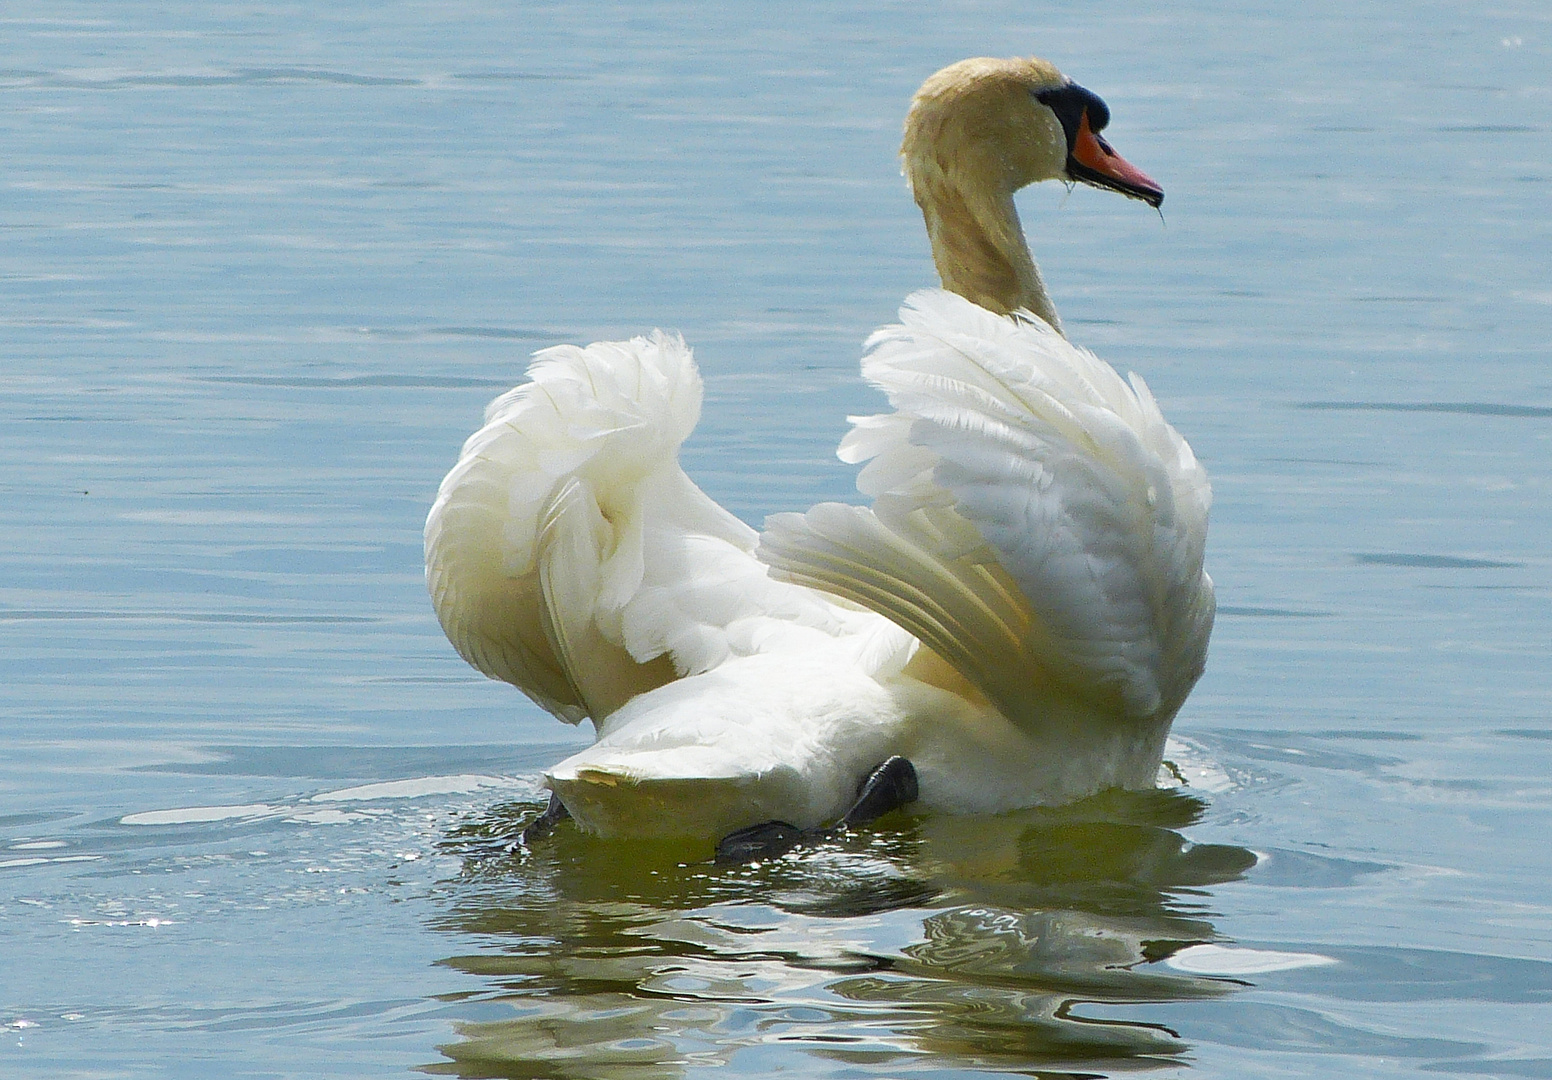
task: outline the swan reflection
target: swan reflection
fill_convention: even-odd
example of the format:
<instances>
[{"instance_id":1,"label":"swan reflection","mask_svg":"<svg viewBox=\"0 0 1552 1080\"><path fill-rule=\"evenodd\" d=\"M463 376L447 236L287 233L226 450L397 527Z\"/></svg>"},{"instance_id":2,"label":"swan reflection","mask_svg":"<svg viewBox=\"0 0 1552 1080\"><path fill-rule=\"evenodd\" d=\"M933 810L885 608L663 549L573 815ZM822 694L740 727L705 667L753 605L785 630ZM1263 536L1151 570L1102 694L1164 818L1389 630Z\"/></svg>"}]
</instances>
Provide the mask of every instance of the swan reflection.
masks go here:
<instances>
[{"instance_id":1,"label":"swan reflection","mask_svg":"<svg viewBox=\"0 0 1552 1080\"><path fill-rule=\"evenodd\" d=\"M1246 848L1191 844L1178 831L1199 816L1201 801L1172 791L1115 792L1063 808L984 817L910 819L755 866L721 867L675 845L600 840L563 825L545 847L513 858L489 854L488 838L506 835L533 806L504 807L448 842L466 858L461 876L447 883L448 905L440 927L474 947L443 962L480 980L458 1011L472 1017L430 1072L470 1077L676 1077L697 1066L735 1063L753 1073L775 1044L813 1054L815 1073L855 1065L949 1068L1109 1071L1166 1063L1188 1047L1165 1026L1137 1020L1138 1006L1220 995L1244 984L1161 964L1181 949L1215 940L1203 888L1237 878L1256 861Z\"/></svg>"}]
</instances>

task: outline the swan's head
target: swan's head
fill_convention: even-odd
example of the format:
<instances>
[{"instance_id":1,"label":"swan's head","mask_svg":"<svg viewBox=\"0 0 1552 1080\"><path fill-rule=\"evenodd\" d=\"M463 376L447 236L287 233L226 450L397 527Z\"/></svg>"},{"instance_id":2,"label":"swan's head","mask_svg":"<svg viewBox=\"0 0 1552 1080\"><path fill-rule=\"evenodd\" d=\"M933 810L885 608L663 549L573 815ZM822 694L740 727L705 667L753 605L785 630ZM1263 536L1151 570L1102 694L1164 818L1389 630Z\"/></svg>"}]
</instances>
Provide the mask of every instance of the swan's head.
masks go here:
<instances>
[{"instance_id":1,"label":"swan's head","mask_svg":"<svg viewBox=\"0 0 1552 1080\"><path fill-rule=\"evenodd\" d=\"M976 58L958 62L932 75L916 93L907 119L901 153L913 187L938 176L961 190L981 189L1007 193L1034 182L1056 179L1109 189L1158 207L1165 197L1158 184L1115 152L1100 134L1109 120L1109 109L1096 94L1070 81L1045 60Z\"/></svg>"}]
</instances>

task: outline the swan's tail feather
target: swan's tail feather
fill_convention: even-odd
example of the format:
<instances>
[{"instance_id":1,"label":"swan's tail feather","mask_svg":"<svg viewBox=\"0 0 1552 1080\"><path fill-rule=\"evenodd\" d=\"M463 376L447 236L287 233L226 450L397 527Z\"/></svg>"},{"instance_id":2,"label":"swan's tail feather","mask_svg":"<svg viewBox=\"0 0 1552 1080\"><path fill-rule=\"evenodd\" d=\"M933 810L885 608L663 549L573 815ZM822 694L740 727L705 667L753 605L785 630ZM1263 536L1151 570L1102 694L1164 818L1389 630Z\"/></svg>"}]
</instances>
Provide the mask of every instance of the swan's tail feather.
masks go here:
<instances>
[{"instance_id":1,"label":"swan's tail feather","mask_svg":"<svg viewBox=\"0 0 1552 1080\"><path fill-rule=\"evenodd\" d=\"M1039 728L1067 700L1079 711L1140 719L1171 716L1201 672L1213 610L1211 582L1201 570L1210 493L1204 473L1140 380L1125 381L1110 367L1039 322L999 317L949 292L913 294L901 312L901 323L873 335L862 370L890 399L894 414L856 419L839 452L844 461L866 462L857 486L875 500L872 510L826 503L804 514L773 517L759 548L776 577L845 595L898 622L950 662L1015 722Z\"/></svg>"}]
</instances>

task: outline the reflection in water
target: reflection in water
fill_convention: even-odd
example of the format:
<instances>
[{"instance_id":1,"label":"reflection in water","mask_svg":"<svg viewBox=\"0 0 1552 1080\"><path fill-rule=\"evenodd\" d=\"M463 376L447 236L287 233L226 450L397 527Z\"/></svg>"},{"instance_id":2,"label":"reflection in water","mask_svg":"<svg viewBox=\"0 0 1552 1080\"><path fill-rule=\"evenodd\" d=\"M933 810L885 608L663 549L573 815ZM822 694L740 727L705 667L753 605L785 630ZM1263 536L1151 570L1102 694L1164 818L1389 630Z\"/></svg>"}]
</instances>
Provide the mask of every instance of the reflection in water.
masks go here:
<instances>
[{"instance_id":1,"label":"reflection in water","mask_svg":"<svg viewBox=\"0 0 1552 1080\"><path fill-rule=\"evenodd\" d=\"M1215 935L1201 908L1201 887L1237 878L1256 861L1245 848L1190 844L1175 830L1193 822L1203 805L1191 796L1161 791L1103 795L1068 808L977 818L886 819L897 823L760 865L716 868L700 852L667 844L597 840L565 826L539 849L517 858L485 855L490 836L509 833L534 806L505 807L448 843L467 857L440 928L478 941L481 951L444 961L486 981L477 1007L490 1018L463 1026L445 1061L427 1071L469 1077L657 1078L733 1061L755 1074L772 1044L807 1049L816 1074L856 1067L991 1068L1066 1073L1159 1065L1187 1048L1166 1026L1106 1016L1106 1006L1171 1002L1222 994L1239 983L1175 970L1157 962Z\"/></svg>"}]
</instances>

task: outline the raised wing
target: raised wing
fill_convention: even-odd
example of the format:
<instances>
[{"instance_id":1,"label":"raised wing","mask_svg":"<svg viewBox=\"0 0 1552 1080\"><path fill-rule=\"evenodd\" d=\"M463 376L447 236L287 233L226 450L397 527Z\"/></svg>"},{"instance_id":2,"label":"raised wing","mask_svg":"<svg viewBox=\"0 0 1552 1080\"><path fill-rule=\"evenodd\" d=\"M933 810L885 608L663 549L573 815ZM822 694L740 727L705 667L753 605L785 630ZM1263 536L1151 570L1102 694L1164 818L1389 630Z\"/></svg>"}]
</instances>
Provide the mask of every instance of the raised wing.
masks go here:
<instances>
[{"instance_id":1,"label":"raised wing","mask_svg":"<svg viewBox=\"0 0 1552 1080\"><path fill-rule=\"evenodd\" d=\"M682 341L660 334L627 342L543 350L529 368L529 381L496 399L486 410L484 426L466 441L458 462L443 481L425 526L427 585L446 635L465 659L488 676L515 684L556 716L574 724L622 694L663 681L663 671L647 671L620 646L583 629L595 608L631 591L631 551L622 551L607 569L599 565L599 547L618 553L605 516L613 507L611 495L630 494L647 474L676 463L678 447L699 419L702 385ZM578 553L591 546L594 557L562 574L544 572L561 560L576 565ZM727 530L735 542L749 543L735 521ZM581 590L589 590L585 607L571 604ZM551 618L556 610L573 613L572 622ZM580 681L595 683L592 704Z\"/></svg>"},{"instance_id":2,"label":"raised wing","mask_svg":"<svg viewBox=\"0 0 1552 1080\"><path fill-rule=\"evenodd\" d=\"M939 653L1016 723L1037 728L1061 720L1051 712L1061 702L1131 720L1174 713L1202 671L1214 610L1211 581L1202 569L1210 491L1204 472L1138 377L1124 382L1112 368L1040 322L1000 317L948 292L932 290L910 296L897 324L873 335L862 371L890 397L895 413L858 419L839 448L843 461L866 462L858 488L875 499L872 509L832 504L770 518L758 552L778 578L836 592L887 616Z\"/></svg>"},{"instance_id":3,"label":"raised wing","mask_svg":"<svg viewBox=\"0 0 1552 1080\"><path fill-rule=\"evenodd\" d=\"M427 582L439 619L458 652L481 672L519 686L540 705L566 721L603 720L633 697L685 675L707 671L729 657L778 647L795 635L823 634L876 669L904 664L914 646L908 635L874 615L798 586L772 580L754 556L757 534L702 493L678 466L678 449L698 420L703 388L690 353L680 338L659 334L626 342L548 349L537 355L527 382L494 401L442 485L425 527Z\"/></svg>"}]
</instances>

